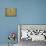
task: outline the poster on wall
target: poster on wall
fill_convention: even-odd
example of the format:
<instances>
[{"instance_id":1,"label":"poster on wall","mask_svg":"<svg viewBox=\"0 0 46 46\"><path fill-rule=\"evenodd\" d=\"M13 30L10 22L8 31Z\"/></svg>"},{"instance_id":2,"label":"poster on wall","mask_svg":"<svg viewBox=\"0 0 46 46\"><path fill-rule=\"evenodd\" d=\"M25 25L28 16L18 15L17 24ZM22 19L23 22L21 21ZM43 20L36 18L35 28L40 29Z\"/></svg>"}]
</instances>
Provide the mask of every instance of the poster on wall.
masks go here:
<instances>
[{"instance_id":1,"label":"poster on wall","mask_svg":"<svg viewBox=\"0 0 46 46\"><path fill-rule=\"evenodd\" d=\"M16 8L5 8L5 16L16 16Z\"/></svg>"}]
</instances>

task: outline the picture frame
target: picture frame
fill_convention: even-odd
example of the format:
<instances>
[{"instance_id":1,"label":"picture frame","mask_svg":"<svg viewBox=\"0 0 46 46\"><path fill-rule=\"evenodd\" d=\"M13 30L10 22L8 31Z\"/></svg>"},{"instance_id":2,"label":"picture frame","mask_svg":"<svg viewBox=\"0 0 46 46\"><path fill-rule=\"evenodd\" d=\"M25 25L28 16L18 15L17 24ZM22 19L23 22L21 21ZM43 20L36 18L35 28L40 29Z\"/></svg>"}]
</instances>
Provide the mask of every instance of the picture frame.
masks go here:
<instances>
[{"instance_id":1,"label":"picture frame","mask_svg":"<svg viewBox=\"0 0 46 46\"><path fill-rule=\"evenodd\" d=\"M13 16L16 16L16 8L5 8L5 16L11 16L9 17Z\"/></svg>"}]
</instances>

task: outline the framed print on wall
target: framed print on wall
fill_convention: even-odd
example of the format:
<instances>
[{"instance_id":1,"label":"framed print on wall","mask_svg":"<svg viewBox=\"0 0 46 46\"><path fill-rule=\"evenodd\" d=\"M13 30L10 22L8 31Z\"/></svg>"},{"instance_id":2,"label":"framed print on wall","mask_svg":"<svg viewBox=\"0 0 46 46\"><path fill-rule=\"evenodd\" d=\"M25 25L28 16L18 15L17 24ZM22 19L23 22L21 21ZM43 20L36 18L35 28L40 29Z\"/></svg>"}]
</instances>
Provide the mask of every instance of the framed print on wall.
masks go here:
<instances>
[{"instance_id":1,"label":"framed print on wall","mask_svg":"<svg viewBox=\"0 0 46 46\"><path fill-rule=\"evenodd\" d=\"M16 8L5 8L5 16L16 16Z\"/></svg>"},{"instance_id":2,"label":"framed print on wall","mask_svg":"<svg viewBox=\"0 0 46 46\"><path fill-rule=\"evenodd\" d=\"M18 27L18 33L19 43L21 40L25 40L38 41L46 41L46 25L44 24L19 24Z\"/></svg>"}]
</instances>

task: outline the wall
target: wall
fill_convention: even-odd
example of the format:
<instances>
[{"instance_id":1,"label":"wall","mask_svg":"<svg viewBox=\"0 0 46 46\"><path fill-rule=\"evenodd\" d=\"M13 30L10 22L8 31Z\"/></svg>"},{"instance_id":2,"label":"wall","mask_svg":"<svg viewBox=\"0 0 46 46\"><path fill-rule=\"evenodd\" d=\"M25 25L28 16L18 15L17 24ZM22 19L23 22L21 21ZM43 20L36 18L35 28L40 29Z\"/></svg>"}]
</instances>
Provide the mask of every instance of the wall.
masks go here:
<instances>
[{"instance_id":1,"label":"wall","mask_svg":"<svg viewBox=\"0 0 46 46\"><path fill-rule=\"evenodd\" d=\"M10 31L11 32L17 32L17 24L46 24L46 0L0 0L0 44L8 43L8 41L7 37ZM6 17L4 13L5 13L5 8L9 7L7 8L12 7L18 8L17 9L17 16L15 17ZM16 42L17 42L17 41L16 40Z\"/></svg>"}]
</instances>

